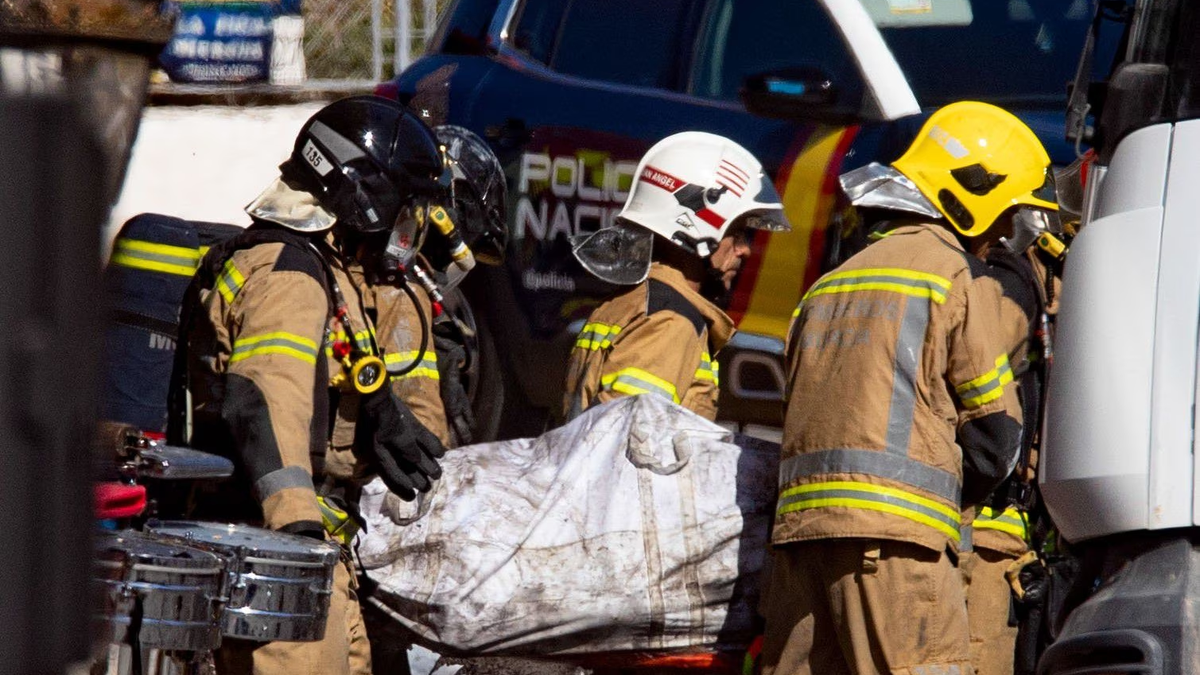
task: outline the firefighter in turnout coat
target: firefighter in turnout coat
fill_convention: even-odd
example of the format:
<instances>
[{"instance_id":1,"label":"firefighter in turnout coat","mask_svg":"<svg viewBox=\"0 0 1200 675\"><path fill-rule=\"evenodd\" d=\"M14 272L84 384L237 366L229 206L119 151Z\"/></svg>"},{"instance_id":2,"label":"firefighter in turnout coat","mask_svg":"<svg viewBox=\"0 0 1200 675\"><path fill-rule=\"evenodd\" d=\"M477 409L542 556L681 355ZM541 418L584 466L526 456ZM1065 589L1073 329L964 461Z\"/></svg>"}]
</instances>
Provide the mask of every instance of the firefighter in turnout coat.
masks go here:
<instances>
[{"instance_id":1,"label":"firefighter in turnout coat","mask_svg":"<svg viewBox=\"0 0 1200 675\"><path fill-rule=\"evenodd\" d=\"M710 299L728 292L744 259L751 254L754 230L789 230L778 196L758 161L741 146L723 137L700 132L683 132L664 139L647 151L636 171L638 178L615 225L575 239L573 252L586 269L604 281L633 287L617 294L592 311L570 353L562 416L569 421L589 407L625 395L654 394L673 401L712 421L716 418L719 381L717 353L735 333L732 320Z\"/></svg>"},{"instance_id":2,"label":"firefighter in turnout coat","mask_svg":"<svg viewBox=\"0 0 1200 675\"><path fill-rule=\"evenodd\" d=\"M964 505L980 504L1015 467L1023 428L1005 337L1014 333L1001 311L1001 294L979 254L1022 210L1053 209L1053 198L1044 198L1050 162L1035 135L1016 118L986 103L962 102L941 109L928 120L907 152L889 168L874 164L842 177L843 188L856 206L887 209L894 215L883 237L811 286L795 313L786 350L789 375L770 588L765 597L764 673L971 673L966 602L957 561Z\"/></svg>"}]
</instances>

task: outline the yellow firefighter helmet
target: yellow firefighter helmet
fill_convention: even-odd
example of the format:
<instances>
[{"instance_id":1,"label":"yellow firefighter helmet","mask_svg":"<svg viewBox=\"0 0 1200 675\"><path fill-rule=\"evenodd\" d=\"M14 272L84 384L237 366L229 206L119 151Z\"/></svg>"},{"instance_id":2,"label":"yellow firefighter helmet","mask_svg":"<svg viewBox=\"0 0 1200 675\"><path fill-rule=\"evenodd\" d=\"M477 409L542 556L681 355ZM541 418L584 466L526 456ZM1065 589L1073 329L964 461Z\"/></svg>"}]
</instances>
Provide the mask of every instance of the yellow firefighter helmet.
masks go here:
<instances>
[{"instance_id":1,"label":"yellow firefighter helmet","mask_svg":"<svg viewBox=\"0 0 1200 675\"><path fill-rule=\"evenodd\" d=\"M1033 131L1015 116L1001 108L981 102L965 101L950 104L933 113L903 156L893 163L893 167L913 181L918 188L943 214L962 235L972 237L985 233L1008 208L1021 205L1056 211L1055 185L1048 154Z\"/></svg>"}]
</instances>

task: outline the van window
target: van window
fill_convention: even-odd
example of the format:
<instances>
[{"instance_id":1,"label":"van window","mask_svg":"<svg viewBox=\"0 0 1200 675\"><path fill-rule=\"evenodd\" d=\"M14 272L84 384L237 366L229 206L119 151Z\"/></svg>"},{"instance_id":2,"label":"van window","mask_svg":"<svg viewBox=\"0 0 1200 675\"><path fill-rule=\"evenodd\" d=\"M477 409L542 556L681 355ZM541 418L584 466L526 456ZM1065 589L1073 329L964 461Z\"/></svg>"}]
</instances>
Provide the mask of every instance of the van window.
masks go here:
<instances>
[{"instance_id":1,"label":"van window","mask_svg":"<svg viewBox=\"0 0 1200 675\"><path fill-rule=\"evenodd\" d=\"M820 4L806 0L712 0L704 17L690 80L690 93L707 98L736 100L743 81L748 76L779 69L803 66L820 67L842 91L862 92L861 78L837 30Z\"/></svg>"},{"instance_id":2,"label":"van window","mask_svg":"<svg viewBox=\"0 0 1200 675\"><path fill-rule=\"evenodd\" d=\"M681 60L690 50L684 42L689 15L698 2L692 0L570 0L553 58L550 65L553 70L564 74L622 84L667 89L680 89Z\"/></svg>"},{"instance_id":3,"label":"van window","mask_svg":"<svg viewBox=\"0 0 1200 675\"><path fill-rule=\"evenodd\" d=\"M521 6L515 19L511 39L512 46L537 61L548 65L553 51L566 6L562 0L526 0Z\"/></svg>"}]
</instances>

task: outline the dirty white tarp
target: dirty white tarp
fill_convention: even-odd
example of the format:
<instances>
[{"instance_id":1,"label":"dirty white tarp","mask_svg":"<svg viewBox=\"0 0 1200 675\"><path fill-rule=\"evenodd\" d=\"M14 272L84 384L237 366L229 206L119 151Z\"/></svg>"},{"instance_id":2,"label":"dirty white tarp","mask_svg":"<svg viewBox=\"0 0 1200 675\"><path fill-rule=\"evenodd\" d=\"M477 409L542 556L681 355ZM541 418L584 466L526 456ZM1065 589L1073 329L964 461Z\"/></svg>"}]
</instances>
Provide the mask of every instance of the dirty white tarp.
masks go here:
<instances>
[{"instance_id":1,"label":"dirty white tarp","mask_svg":"<svg viewBox=\"0 0 1200 675\"><path fill-rule=\"evenodd\" d=\"M768 537L769 515L775 503L778 446L736 435L656 396L627 397L592 409L568 425L535 438L482 444L448 452L443 462L444 475L415 523L402 525L416 508L389 495L378 480L367 486L361 504L369 530L360 536L357 549L369 577L380 586L373 597L399 622L438 647L477 653L560 654L640 649L743 648L755 632L754 611Z\"/></svg>"}]
</instances>

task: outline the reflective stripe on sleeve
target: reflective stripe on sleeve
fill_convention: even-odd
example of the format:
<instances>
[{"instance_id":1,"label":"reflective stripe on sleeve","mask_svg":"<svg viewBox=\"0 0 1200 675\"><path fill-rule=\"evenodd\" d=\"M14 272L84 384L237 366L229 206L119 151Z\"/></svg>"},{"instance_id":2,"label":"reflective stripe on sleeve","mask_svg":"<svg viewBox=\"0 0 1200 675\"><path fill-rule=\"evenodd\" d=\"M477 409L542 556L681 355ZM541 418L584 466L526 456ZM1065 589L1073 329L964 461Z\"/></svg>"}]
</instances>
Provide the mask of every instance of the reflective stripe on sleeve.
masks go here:
<instances>
[{"instance_id":1,"label":"reflective stripe on sleeve","mask_svg":"<svg viewBox=\"0 0 1200 675\"><path fill-rule=\"evenodd\" d=\"M1015 508L1011 507L1000 513L989 507L982 507L976 517L973 527L980 530L996 530L1010 534L1028 542L1028 534L1024 514Z\"/></svg>"},{"instance_id":2,"label":"reflective stripe on sleeve","mask_svg":"<svg viewBox=\"0 0 1200 675\"><path fill-rule=\"evenodd\" d=\"M128 238L120 238L115 241L113 254L111 258L112 264L125 267L165 273L188 277L194 276L200 259L200 252L195 248L175 246Z\"/></svg>"},{"instance_id":3,"label":"reflective stripe on sleeve","mask_svg":"<svg viewBox=\"0 0 1200 675\"><path fill-rule=\"evenodd\" d=\"M369 354L373 353L372 346L372 341L374 337L373 331L369 330L355 332L354 336L353 343L358 350ZM343 330L340 329L329 334L325 347L326 357L333 358L333 348L332 346L334 342L351 342L348 334Z\"/></svg>"},{"instance_id":4,"label":"reflective stripe on sleeve","mask_svg":"<svg viewBox=\"0 0 1200 675\"><path fill-rule=\"evenodd\" d=\"M782 492L779 499L777 512L781 515L789 512L834 507L867 510L892 514L935 529L957 542L960 538L961 516L957 511L935 501L899 489L852 481L829 481L795 486Z\"/></svg>"},{"instance_id":5,"label":"reflective stripe on sleeve","mask_svg":"<svg viewBox=\"0 0 1200 675\"><path fill-rule=\"evenodd\" d=\"M221 274L216 283L216 289L221 295L227 304L232 304L245 282L245 278L234 264L232 258L224 263Z\"/></svg>"},{"instance_id":6,"label":"reflective stripe on sleeve","mask_svg":"<svg viewBox=\"0 0 1200 675\"><path fill-rule=\"evenodd\" d=\"M404 375L390 377L393 381L421 377L440 381L436 353L431 349L426 349L420 364ZM407 368L412 365L419 354L417 350L405 352L385 353L384 360L386 367L390 370L397 370Z\"/></svg>"},{"instance_id":7,"label":"reflective stripe on sleeve","mask_svg":"<svg viewBox=\"0 0 1200 675\"><path fill-rule=\"evenodd\" d=\"M258 499L262 501L285 489L294 488L305 488L309 490L314 490L312 477L305 469L299 466L289 466L268 473L257 479L254 484L254 489Z\"/></svg>"},{"instance_id":8,"label":"reflective stripe on sleeve","mask_svg":"<svg viewBox=\"0 0 1200 675\"><path fill-rule=\"evenodd\" d=\"M715 385L719 386L719 364L711 358L707 352L703 352L701 356L701 362L695 374L695 379L712 381Z\"/></svg>"},{"instance_id":9,"label":"reflective stripe on sleeve","mask_svg":"<svg viewBox=\"0 0 1200 675\"><path fill-rule=\"evenodd\" d=\"M315 365L318 348L315 342L302 336L281 331L261 335L238 338L234 343L230 363L234 363L255 356L277 354L292 357L311 365Z\"/></svg>"},{"instance_id":10,"label":"reflective stripe on sleeve","mask_svg":"<svg viewBox=\"0 0 1200 675\"><path fill-rule=\"evenodd\" d=\"M828 294L878 290L899 293L915 297L930 299L939 304L945 303L952 282L942 277L927 273L897 268L873 268L831 273L823 277L803 296L802 303L812 297Z\"/></svg>"},{"instance_id":11,"label":"reflective stripe on sleeve","mask_svg":"<svg viewBox=\"0 0 1200 675\"><path fill-rule=\"evenodd\" d=\"M611 340L621 332L621 326L593 322L586 324L580 332L575 343L576 348L594 351L604 348L609 348L612 344Z\"/></svg>"},{"instance_id":12,"label":"reflective stripe on sleeve","mask_svg":"<svg viewBox=\"0 0 1200 675\"><path fill-rule=\"evenodd\" d=\"M615 373L602 376L601 381L601 388L629 395L650 394L656 394L662 396L675 403L680 403L676 387L672 384L644 370L633 367L627 367Z\"/></svg>"},{"instance_id":13,"label":"reflective stripe on sleeve","mask_svg":"<svg viewBox=\"0 0 1200 675\"><path fill-rule=\"evenodd\" d=\"M1013 381L1013 376L1007 356L1003 354L995 359L995 368L980 376L965 383L956 386L955 390L963 404L966 408L974 409L1000 398L1003 394L1003 387Z\"/></svg>"}]
</instances>

